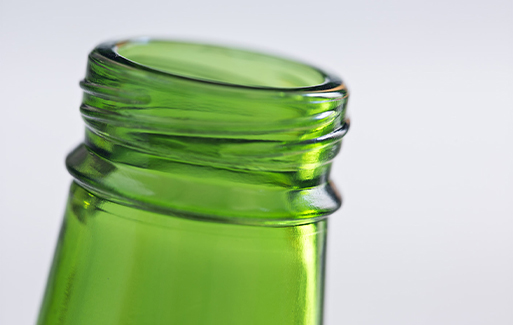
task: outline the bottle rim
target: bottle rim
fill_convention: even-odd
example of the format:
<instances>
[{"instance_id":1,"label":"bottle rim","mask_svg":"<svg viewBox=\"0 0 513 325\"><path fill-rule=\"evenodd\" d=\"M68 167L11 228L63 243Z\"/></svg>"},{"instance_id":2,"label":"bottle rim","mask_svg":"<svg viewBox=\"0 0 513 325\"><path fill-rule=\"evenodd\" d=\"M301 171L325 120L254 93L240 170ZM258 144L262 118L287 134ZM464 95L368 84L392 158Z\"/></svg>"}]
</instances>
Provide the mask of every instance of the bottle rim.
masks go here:
<instances>
[{"instance_id":1,"label":"bottle rim","mask_svg":"<svg viewBox=\"0 0 513 325\"><path fill-rule=\"evenodd\" d=\"M99 52L104 56L114 61L119 64L162 76L181 79L208 85L221 86L231 88L251 90L275 91L291 93L296 92L317 92L346 90L343 81L339 78L325 71L310 64L280 56L256 51L227 46L185 41L177 41L169 39L146 37L140 37L123 40L105 42L97 46L94 50ZM214 48L241 52L254 55L280 60L287 63L291 63L301 65L314 71L320 75L324 81L321 83L307 86L287 87L281 87L258 85L250 85L189 76L162 70L131 59L119 53L120 46L133 45L143 46L154 42L196 45L206 46Z\"/></svg>"}]
</instances>

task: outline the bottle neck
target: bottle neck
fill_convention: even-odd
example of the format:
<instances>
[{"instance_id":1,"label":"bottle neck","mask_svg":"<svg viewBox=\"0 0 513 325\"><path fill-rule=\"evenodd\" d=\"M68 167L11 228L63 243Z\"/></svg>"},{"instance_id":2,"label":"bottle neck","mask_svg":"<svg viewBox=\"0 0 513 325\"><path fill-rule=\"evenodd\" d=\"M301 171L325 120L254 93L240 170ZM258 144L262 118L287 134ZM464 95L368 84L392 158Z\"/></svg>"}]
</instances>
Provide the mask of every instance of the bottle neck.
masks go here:
<instances>
[{"instance_id":1,"label":"bottle neck","mask_svg":"<svg viewBox=\"0 0 513 325\"><path fill-rule=\"evenodd\" d=\"M85 142L68 156L66 165L78 184L110 200L158 212L194 218L208 218L242 223L299 224L322 218L336 210L340 205L340 199L329 180L331 162L340 149L342 136L347 132L348 123L344 121L347 93L341 81L326 76L324 84L312 87L288 89L257 87L241 87L219 83L200 81L145 68L117 55L114 44L103 44L90 54L86 79L80 83L85 92L81 111L87 126Z\"/></svg>"}]
</instances>

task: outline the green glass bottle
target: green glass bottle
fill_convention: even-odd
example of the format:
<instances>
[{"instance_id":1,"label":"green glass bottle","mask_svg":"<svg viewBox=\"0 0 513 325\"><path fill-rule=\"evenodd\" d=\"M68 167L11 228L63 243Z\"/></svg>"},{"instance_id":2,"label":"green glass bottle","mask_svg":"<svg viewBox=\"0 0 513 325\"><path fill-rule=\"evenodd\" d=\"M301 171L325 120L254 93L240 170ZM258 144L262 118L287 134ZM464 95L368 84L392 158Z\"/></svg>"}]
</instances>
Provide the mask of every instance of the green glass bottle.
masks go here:
<instances>
[{"instance_id":1,"label":"green glass bottle","mask_svg":"<svg viewBox=\"0 0 513 325\"><path fill-rule=\"evenodd\" d=\"M217 46L150 39L135 39L130 41L103 43L89 54L86 77L81 83L84 93L81 112L87 126L85 141L68 156L66 163L73 178L64 220L37 324L109 324L131 324L310 325L322 323L323 295L327 216L340 207L340 199L329 179L331 163L341 147L341 139L348 129L345 114L348 91L340 80L308 65L269 55Z\"/></svg>"}]
</instances>

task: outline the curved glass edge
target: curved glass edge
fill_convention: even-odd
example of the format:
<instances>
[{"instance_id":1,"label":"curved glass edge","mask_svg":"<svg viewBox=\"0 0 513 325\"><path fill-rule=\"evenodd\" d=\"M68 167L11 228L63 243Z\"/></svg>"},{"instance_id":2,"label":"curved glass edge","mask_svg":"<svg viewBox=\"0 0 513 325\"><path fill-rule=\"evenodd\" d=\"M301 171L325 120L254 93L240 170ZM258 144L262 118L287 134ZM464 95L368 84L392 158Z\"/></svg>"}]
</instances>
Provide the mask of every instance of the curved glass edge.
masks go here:
<instances>
[{"instance_id":1,"label":"curved glass edge","mask_svg":"<svg viewBox=\"0 0 513 325\"><path fill-rule=\"evenodd\" d=\"M162 76L181 79L195 82L205 84L227 87L251 90L259 90L285 92L326 92L339 91L347 93L347 88L341 79L318 68L310 64L305 63L274 55L266 54L250 50L244 50L244 51L271 56L278 58L303 64L317 70L324 78L324 82L315 86L284 88L276 87L257 86L241 85L232 83L188 77L152 68L128 59L118 53L117 48L122 45L128 43L147 43L153 41L159 41L163 42L172 40L167 39L151 38L145 38L137 38L118 41L110 41L102 43L95 48L90 54L97 53L119 64ZM236 49L231 47L225 47L229 49Z\"/></svg>"}]
</instances>

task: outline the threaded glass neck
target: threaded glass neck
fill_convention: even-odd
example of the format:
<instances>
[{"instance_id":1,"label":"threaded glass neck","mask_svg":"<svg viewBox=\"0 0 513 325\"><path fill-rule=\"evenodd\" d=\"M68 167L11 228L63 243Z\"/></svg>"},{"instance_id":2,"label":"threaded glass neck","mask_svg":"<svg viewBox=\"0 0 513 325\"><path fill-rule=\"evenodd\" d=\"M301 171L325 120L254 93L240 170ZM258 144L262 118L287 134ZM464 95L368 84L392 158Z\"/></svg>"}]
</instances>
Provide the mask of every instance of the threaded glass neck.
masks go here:
<instances>
[{"instance_id":1,"label":"threaded glass neck","mask_svg":"<svg viewBox=\"0 0 513 325\"><path fill-rule=\"evenodd\" d=\"M340 80L308 65L268 55L216 46L159 40L139 39L101 44L90 53L86 77L81 83L84 93L81 111L87 126L85 143L70 154L67 161L69 169L78 183L92 191L125 203L151 209L200 218L230 219L239 218L240 222L265 221L288 223L310 218L320 218L336 210L341 203L328 181L331 162L340 149L341 139L349 127L344 120L347 97L346 88Z\"/></svg>"}]
</instances>

